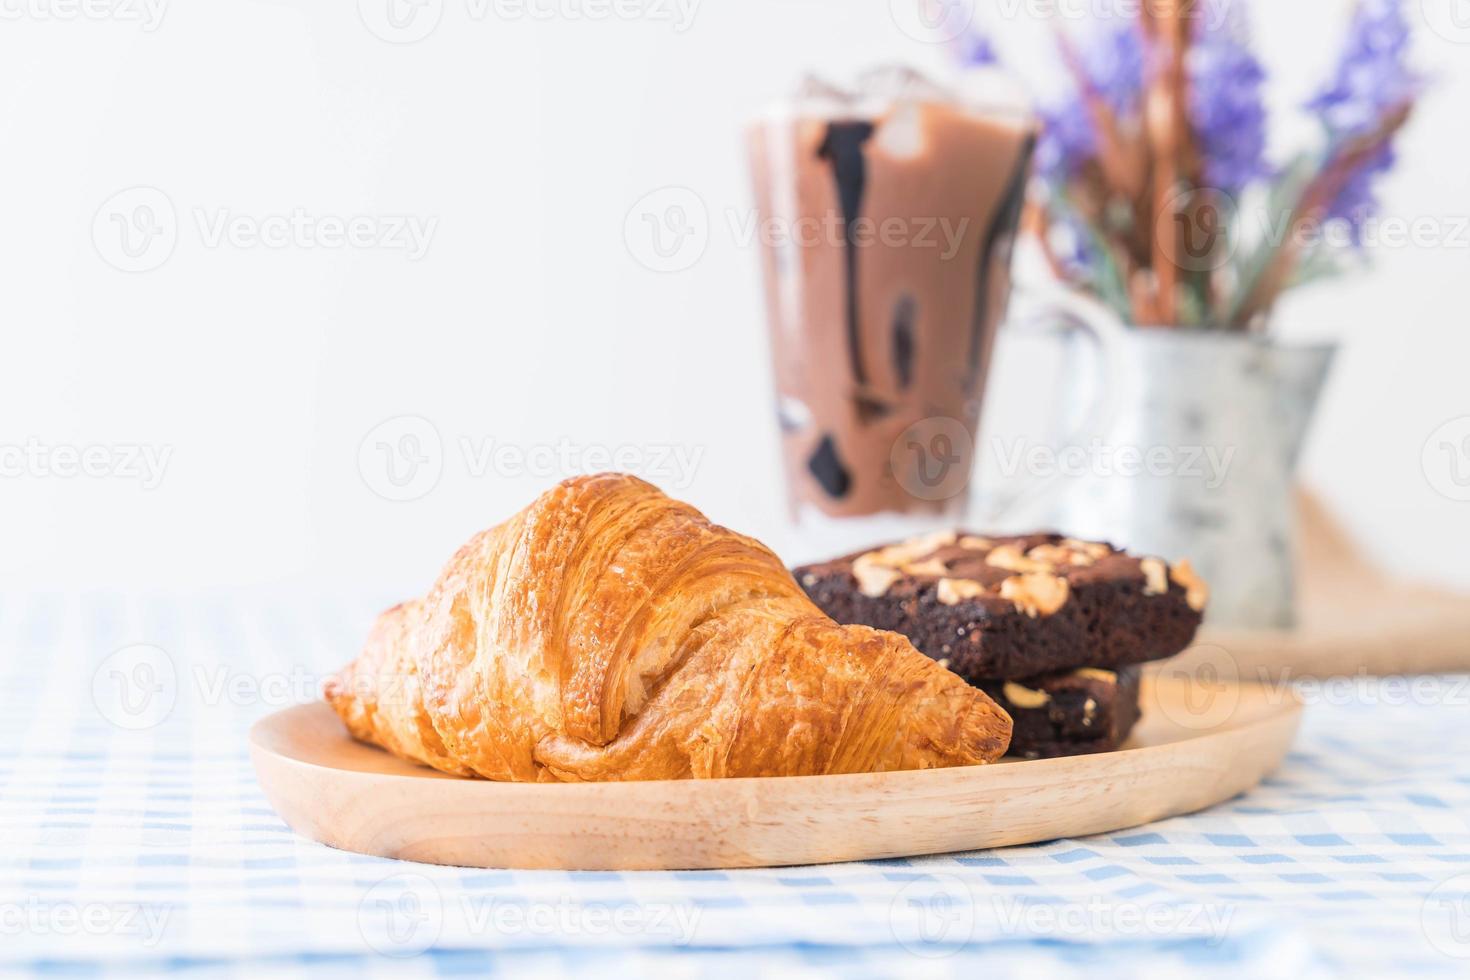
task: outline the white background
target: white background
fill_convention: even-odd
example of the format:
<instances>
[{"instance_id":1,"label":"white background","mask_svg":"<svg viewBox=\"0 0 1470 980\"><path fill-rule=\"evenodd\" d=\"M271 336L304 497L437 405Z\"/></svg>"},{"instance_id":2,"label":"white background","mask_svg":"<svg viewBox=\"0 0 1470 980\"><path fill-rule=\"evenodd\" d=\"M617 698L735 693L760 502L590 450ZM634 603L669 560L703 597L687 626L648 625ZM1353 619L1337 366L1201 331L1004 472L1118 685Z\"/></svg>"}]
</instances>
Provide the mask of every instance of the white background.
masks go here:
<instances>
[{"instance_id":1,"label":"white background","mask_svg":"<svg viewBox=\"0 0 1470 980\"><path fill-rule=\"evenodd\" d=\"M68 18L67 0L3 0L0 58L0 259L4 320L0 444L169 448L162 484L150 490L125 475L66 478L38 473L0 479L0 587L161 591L280 587L367 590L385 597L421 591L460 540L526 503L551 476L471 475L460 444L674 447L701 454L692 484L671 488L723 522L779 540L784 522L755 254L736 242L723 215L750 205L738 124L809 66L840 77L879 60L942 66L944 51L905 35L882 0L704 0L681 25L677 6L660 4L643 20L476 16L468 0L425 0L438 27L415 44L386 43L368 29L387 3L174 0L153 31L126 16ZM1282 310L1283 335L1340 338L1346 345L1307 454L1306 474L1377 558L1406 575L1470 585L1470 506L1437 493L1421 467L1421 448L1441 422L1470 414L1470 324L1465 311L1470 252L1464 231L1457 246L1384 248L1371 272L1299 295ZM1403 167L1382 188L1391 216L1470 216L1470 47L1429 30L1414 0L1418 62L1437 79L1402 144ZM209 244L199 222L289 214L296 208L316 217L409 215L436 222L426 255L415 260L399 249ZM1260 45L1277 72L1270 100L1284 111L1301 102L1334 56L1346 3L1256 4ZM444 442L442 479L420 500L393 503L374 493L359 466L359 446L379 422L405 414L427 418ZM669 186L691 188L710 210L707 247L690 269L659 274L640 265L625 241L625 217L644 194ZM177 245L157 269L119 272L93 237L93 219L115 193L141 184L164 193L176 216ZM1024 17L1000 26L1000 44L1025 61L1038 27ZM1282 148L1312 132L1304 119L1274 134ZM1023 420L1029 407L1010 404L995 416Z\"/></svg>"}]
</instances>

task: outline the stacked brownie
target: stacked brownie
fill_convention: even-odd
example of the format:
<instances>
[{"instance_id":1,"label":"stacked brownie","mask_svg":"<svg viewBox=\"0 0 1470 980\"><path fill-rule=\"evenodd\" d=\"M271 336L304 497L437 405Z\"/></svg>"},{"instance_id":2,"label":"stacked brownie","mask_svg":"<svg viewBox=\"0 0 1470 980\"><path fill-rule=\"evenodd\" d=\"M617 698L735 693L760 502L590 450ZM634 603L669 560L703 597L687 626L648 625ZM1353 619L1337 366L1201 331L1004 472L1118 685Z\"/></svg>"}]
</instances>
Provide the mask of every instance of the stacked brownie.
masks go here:
<instances>
[{"instance_id":1,"label":"stacked brownie","mask_svg":"<svg viewBox=\"0 0 1470 980\"><path fill-rule=\"evenodd\" d=\"M1101 543L1080 541L1053 534L991 537L944 531L796 570L796 578L818 606L838 622L862 624L905 634L917 648L991 695L1015 720L1011 753L1032 759L1110 750L1121 746L1139 718L1139 664L1175 655L1189 645L1202 618L1208 590L1186 561L1172 566L1157 558L1138 558Z\"/></svg>"}]
</instances>

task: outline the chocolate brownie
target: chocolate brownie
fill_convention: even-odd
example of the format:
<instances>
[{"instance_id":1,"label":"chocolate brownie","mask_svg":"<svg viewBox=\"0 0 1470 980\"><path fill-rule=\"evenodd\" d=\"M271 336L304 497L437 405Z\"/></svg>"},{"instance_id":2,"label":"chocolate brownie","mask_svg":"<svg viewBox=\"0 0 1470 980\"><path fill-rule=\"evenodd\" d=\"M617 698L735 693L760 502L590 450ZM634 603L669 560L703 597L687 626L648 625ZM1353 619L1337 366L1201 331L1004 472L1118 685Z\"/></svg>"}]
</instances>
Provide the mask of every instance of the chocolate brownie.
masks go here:
<instances>
[{"instance_id":1,"label":"chocolate brownie","mask_svg":"<svg viewBox=\"0 0 1470 980\"><path fill-rule=\"evenodd\" d=\"M1169 657L1188 647L1201 621L1208 590L1186 561L1171 566L1156 558L1138 558L1101 543L1077 541L1054 534L985 537L957 532L942 532L794 570L798 581L822 611L841 623L866 625L905 634L916 647L971 682L1036 676L1085 667L1111 668Z\"/></svg>"},{"instance_id":2,"label":"chocolate brownie","mask_svg":"<svg viewBox=\"0 0 1470 980\"><path fill-rule=\"evenodd\" d=\"M1020 681L991 681L978 685L1011 715L1014 727L1009 754L1030 759L1077 755L1115 750L1123 744L1139 718L1140 667L1124 667L1115 671L1096 668L1083 668Z\"/></svg>"}]
</instances>

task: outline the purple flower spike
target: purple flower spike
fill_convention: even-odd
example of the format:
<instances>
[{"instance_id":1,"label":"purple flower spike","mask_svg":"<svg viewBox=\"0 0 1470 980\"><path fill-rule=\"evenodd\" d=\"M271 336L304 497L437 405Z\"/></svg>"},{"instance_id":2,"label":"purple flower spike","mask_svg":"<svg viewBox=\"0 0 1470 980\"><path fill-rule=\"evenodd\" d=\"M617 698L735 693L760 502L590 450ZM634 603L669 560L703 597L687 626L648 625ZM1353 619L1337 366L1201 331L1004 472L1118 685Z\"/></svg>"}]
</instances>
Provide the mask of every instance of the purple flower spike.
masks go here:
<instances>
[{"instance_id":1,"label":"purple flower spike","mask_svg":"<svg viewBox=\"0 0 1470 980\"><path fill-rule=\"evenodd\" d=\"M1422 80L1407 64L1410 34L1399 0L1359 0L1350 26L1346 44L1331 82L1306 106L1319 114L1334 138L1356 135L1370 129L1377 124L1385 112L1415 98L1422 87Z\"/></svg>"},{"instance_id":2,"label":"purple flower spike","mask_svg":"<svg viewBox=\"0 0 1470 980\"><path fill-rule=\"evenodd\" d=\"M1251 182L1271 175L1272 170L1266 161L1266 112L1261 93L1266 73L1249 47L1248 27L1239 5L1227 0L1211 0L1202 6L1186 68L1190 81L1190 110L1204 166L1204 179L1210 186L1236 197Z\"/></svg>"},{"instance_id":3,"label":"purple flower spike","mask_svg":"<svg viewBox=\"0 0 1470 980\"><path fill-rule=\"evenodd\" d=\"M1090 35L1078 45L1084 71L1110 109L1122 120L1138 117L1145 76L1143 42L1136 20L1129 19L1108 30ZM1087 106L1078 94L1074 94L1061 104L1043 107L1040 111L1044 126L1036 151L1037 171L1049 179L1063 180L1076 174L1096 153L1096 136Z\"/></svg>"},{"instance_id":4,"label":"purple flower spike","mask_svg":"<svg viewBox=\"0 0 1470 980\"><path fill-rule=\"evenodd\" d=\"M1398 0L1359 0L1349 29L1347 41L1331 82L1307 106L1321 116L1334 149L1347 139L1373 131L1386 114L1415 99L1422 89L1422 78L1408 66L1410 31ZM1373 192L1375 178L1390 169L1395 160L1391 146L1385 146L1354 173L1328 209L1328 218L1349 221L1355 240L1360 239L1363 222L1375 212L1378 205Z\"/></svg>"},{"instance_id":5,"label":"purple flower spike","mask_svg":"<svg viewBox=\"0 0 1470 980\"><path fill-rule=\"evenodd\" d=\"M990 37L978 30L970 30L959 37L955 42L958 59L961 65L968 67L982 67L998 65L1000 60Z\"/></svg>"}]
</instances>

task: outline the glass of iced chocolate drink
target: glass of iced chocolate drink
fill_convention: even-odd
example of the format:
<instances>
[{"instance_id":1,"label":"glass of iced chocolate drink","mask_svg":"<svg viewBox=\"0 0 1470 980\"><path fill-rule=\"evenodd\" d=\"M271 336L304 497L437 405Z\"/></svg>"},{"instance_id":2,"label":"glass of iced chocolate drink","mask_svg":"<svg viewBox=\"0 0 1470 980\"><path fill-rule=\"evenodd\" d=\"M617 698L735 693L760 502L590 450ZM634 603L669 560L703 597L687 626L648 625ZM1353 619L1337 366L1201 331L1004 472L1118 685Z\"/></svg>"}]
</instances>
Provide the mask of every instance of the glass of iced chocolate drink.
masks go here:
<instances>
[{"instance_id":1,"label":"glass of iced chocolate drink","mask_svg":"<svg viewBox=\"0 0 1470 980\"><path fill-rule=\"evenodd\" d=\"M965 507L979 416L995 332L1007 304L1011 247L1022 207L1036 126L1025 111L979 108L905 70L871 72L852 92L814 83L751 126L748 137L754 179L789 501L796 517L859 517L888 514L958 517Z\"/></svg>"}]
</instances>

